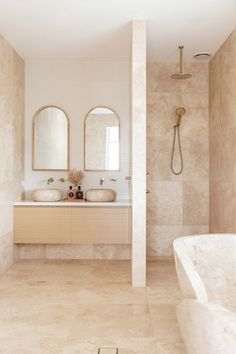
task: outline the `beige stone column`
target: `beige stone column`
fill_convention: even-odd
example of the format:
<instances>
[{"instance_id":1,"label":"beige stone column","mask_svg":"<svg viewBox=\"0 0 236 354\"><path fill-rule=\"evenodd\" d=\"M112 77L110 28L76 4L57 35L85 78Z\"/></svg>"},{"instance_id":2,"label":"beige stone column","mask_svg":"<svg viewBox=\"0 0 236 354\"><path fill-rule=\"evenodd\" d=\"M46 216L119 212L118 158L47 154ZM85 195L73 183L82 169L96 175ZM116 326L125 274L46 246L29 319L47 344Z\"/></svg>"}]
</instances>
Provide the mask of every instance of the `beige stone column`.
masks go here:
<instances>
[{"instance_id":1,"label":"beige stone column","mask_svg":"<svg viewBox=\"0 0 236 354\"><path fill-rule=\"evenodd\" d=\"M132 42L131 65L131 110L132 132L132 218L132 285L135 287L142 287L146 286L146 23L142 20L136 20L132 22Z\"/></svg>"}]
</instances>

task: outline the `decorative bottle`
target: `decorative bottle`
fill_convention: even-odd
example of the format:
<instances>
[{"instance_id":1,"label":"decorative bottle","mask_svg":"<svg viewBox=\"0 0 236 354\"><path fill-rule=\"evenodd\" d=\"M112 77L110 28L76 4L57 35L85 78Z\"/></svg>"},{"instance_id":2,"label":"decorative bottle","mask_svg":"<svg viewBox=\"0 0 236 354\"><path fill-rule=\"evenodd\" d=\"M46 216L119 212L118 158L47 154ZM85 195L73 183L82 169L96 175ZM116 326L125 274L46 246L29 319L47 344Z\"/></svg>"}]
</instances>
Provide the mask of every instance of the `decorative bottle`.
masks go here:
<instances>
[{"instance_id":1,"label":"decorative bottle","mask_svg":"<svg viewBox=\"0 0 236 354\"><path fill-rule=\"evenodd\" d=\"M76 199L83 199L83 191L81 190L81 186L78 186L78 188L76 192Z\"/></svg>"},{"instance_id":2,"label":"decorative bottle","mask_svg":"<svg viewBox=\"0 0 236 354\"><path fill-rule=\"evenodd\" d=\"M67 192L67 198L69 199L73 199L77 196L76 195L75 191L74 191L72 186L70 186L68 191Z\"/></svg>"}]
</instances>

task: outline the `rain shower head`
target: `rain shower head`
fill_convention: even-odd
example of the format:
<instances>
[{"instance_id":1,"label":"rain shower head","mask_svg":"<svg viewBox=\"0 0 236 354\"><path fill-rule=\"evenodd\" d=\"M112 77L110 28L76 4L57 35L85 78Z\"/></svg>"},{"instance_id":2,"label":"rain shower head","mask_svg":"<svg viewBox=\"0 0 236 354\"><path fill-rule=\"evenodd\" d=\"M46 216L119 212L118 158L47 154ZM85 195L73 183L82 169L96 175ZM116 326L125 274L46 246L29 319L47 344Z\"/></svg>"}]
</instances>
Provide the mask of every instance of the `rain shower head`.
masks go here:
<instances>
[{"instance_id":1,"label":"rain shower head","mask_svg":"<svg viewBox=\"0 0 236 354\"><path fill-rule=\"evenodd\" d=\"M171 77L173 79L182 80L187 79L192 77L192 75L188 73L175 73L177 74L172 74Z\"/></svg>"},{"instance_id":2,"label":"rain shower head","mask_svg":"<svg viewBox=\"0 0 236 354\"><path fill-rule=\"evenodd\" d=\"M187 79L192 77L192 75L188 73L184 73L184 63L183 52L184 46L179 46L180 56L180 69L179 73L172 74L171 77L171 78L179 80L182 80Z\"/></svg>"}]
</instances>

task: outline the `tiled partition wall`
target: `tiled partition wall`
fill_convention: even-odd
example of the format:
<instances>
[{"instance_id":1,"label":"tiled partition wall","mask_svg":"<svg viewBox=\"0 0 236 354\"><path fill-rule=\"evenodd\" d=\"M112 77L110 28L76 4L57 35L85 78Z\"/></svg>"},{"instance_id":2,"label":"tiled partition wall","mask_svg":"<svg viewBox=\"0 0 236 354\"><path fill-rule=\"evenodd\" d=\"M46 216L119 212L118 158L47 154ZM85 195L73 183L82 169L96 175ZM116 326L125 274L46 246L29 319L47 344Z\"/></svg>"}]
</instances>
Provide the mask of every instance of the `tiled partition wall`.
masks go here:
<instances>
[{"instance_id":1,"label":"tiled partition wall","mask_svg":"<svg viewBox=\"0 0 236 354\"><path fill-rule=\"evenodd\" d=\"M148 64L147 89L147 167L151 174L147 176L147 183L150 193L147 198L148 257L169 257L173 255L173 249L172 244L174 239L180 236L194 234L207 233L209 221L208 213L209 205L209 142L208 135L209 131L208 116L208 63L186 63L186 71L192 73L192 78L187 80L172 80L169 75L178 71L177 65L173 63L152 63ZM180 130L184 163L184 173L178 176L171 173L171 153L173 137L173 126L176 121L175 109L181 105L187 110L182 119Z\"/></svg>"},{"instance_id":2,"label":"tiled partition wall","mask_svg":"<svg viewBox=\"0 0 236 354\"><path fill-rule=\"evenodd\" d=\"M131 67L131 112L132 134L132 284L136 287L142 287L146 285L146 22L141 20L132 21L132 44Z\"/></svg>"},{"instance_id":3,"label":"tiled partition wall","mask_svg":"<svg viewBox=\"0 0 236 354\"><path fill-rule=\"evenodd\" d=\"M22 182L24 178L23 160L24 154L23 152L24 148L24 62L5 40L0 35L0 159L1 163L0 172L0 272L4 271L12 264L13 254L13 215L12 202L21 198L22 190Z\"/></svg>"},{"instance_id":4,"label":"tiled partition wall","mask_svg":"<svg viewBox=\"0 0 236 354\"><path fill-rule=\"evenodd\" d=\"M212 59L210 63L210 232L236 232L236 29L225 42Z\"/></svg>"}]
</instances>

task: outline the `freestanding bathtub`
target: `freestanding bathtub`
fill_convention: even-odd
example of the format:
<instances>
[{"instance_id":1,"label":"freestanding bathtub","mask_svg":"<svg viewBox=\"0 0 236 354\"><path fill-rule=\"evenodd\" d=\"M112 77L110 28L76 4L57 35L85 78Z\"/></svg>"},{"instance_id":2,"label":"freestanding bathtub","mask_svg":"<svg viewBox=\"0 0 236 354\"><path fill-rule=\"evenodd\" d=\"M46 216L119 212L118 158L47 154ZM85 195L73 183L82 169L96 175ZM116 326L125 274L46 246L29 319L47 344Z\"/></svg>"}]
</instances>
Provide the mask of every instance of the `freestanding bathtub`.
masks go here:
<instances>
[{"instance_id":1,"label":"freestanding bathtub","mask_svg":"<svg viewBox=\"0 0 236 354\"><path fill-rule=\"evenodd\" d=\"M177 238L174 242L174 250L176 267L180 288L183 296L183 300L176 308L177 316L182 336L189 354L236 354L236 234L208 234Z\"/></svg>"}]
</instances>

